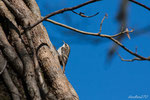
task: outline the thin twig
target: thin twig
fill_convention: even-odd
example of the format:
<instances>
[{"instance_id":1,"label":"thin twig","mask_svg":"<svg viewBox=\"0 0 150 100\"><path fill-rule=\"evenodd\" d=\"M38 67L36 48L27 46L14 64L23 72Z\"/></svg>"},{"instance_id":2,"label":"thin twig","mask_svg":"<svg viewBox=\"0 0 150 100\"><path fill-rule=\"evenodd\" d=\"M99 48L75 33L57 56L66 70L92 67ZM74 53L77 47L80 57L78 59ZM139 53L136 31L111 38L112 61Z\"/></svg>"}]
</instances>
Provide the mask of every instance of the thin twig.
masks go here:
<instances>
[{"instance_id":1,"label":"thin twig","mask_svg":"<svg viewBox=\"0 0 150 100\"><path fill-rule=\"evenodd\" d=\"M51 13L47 15L40 20L30 26L26 27L25 28L25 29L30 30L37 25L48 18L54 16L54 15L62 13L67 11L71 11L79 8L89 4L93 3L97 1L102 1L100 0L90 0L86 2L76 6L68 8L65 8Z\"/></svg>"},{"instance_id":2,"label":"thin twig","mask_svg":"<svg viewBox=\"0 0 150 100\"><path fill-rule=\"evenodd\" d=\"M129 1L141 6L150 11L150 8L145 5L134 0L129 0Z\"/></svg>"},{"instance_id":3,"label":"thin twig","mask_svg":"<svg viewBox=\"0 0 150 100\"><path fill-rule=\"evenodd\" d=\"M112 37L116 37L128 32L129 33L130 32L131 33L135 30L131 29L133 30L128 31L130 30L126 30L117 34L110 36Z\"/></svg>"},{"instance_id":4,"label":"thin twig","mask_svg":"<svg viewBox=\"0 0 150 100\"><path fill-rule=\"evenodd\" d=\"M101 33L103 21L104 21L107 16L108 18L108 15L106 13L105 15L101 21L100 28L99 32L97 33L100 34Z\"/></svg>"},{"instance_id":5,"label":"thin twig","mask_svg":"<svg viewBox=\"0 0 150 100\"><path fill-rule=\"evenodd\" d=\"M83 15L85 14L81 12L79 13L78 13L72 10L72 12L82 17L90 18L95 16L99 14L99 12L96 13L96 14L89 16Z\"/></svg>"},{"instance_id":6,"label":"thin twig","mask_svg":"<svg viewBox=\"0 0 150 100\"><path fill-rule=\"evenodd\" d=\"M125 59L122 57L121 57L119 53L117 53L121 60L124 61L129 62L138 61L142 61L144 60L136 57L132 59ZM149 59L148 58L148 60L149 60Z\"/></svg>"}]
</instances>

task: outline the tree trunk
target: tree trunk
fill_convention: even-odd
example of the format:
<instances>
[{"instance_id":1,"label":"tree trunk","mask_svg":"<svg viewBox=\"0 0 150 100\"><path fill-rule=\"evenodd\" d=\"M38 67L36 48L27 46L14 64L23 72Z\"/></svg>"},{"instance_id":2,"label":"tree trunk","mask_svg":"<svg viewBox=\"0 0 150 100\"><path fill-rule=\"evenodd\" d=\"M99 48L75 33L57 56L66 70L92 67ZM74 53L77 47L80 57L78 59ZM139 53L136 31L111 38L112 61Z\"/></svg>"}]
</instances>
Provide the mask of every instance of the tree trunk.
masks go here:
<instances>
[{"instance_id":1,"label":"tree trunk","mask_svg":"<svg viewBox=\"0 0 150 100\"><path fill-rule=\"evenodd\" d=\"M62 71L58 57L58 53L57 52L50 41L46 30L42 23L30 30L26 30L27 27L33 24L41 18L40 11L37 4L36 4L35 0L1 0L0 3L0 75L0 100L57 100L79 100L78 96L73 88Z\"/></svg>"}]
</instances>

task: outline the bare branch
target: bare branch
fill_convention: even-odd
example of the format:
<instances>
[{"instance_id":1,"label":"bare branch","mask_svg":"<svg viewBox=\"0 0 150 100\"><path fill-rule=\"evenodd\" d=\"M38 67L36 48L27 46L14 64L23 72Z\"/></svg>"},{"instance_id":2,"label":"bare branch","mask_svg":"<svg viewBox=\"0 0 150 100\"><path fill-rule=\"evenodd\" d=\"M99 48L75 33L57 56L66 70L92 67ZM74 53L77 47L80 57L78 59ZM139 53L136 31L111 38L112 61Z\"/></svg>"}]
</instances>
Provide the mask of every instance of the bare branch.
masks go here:
<instances>
[{"instance_id":1,"label":"bare branch","mask_svg":"<svg viewBox=\"0 0 150 100\"><path fill-rule=\"evenodd\" d=\"M141 6L146 9L150 11L150 8L145 5L134 0L129 0L129 1L134 3L140 6Z\"/></svg>"},{"instance_id":2,"label":"bare branch","mask_svg":"<svg viewBox=\"0 0 150 100\"><path fill-rule=\"evenodd\" d=\"M96 14L89 16L83 15L85 14L81 12L79 13L78 13L72 10L72 12L82 17L90 18L95 16L99 14L99 12L96 13Z\"/></svg>"},{"instance_id":3,"label":"bare branch","mask_svg":"<svg viewBox=\"0 0 150 100\"><path fill-rule=\"evenodd\" d=\"M26 27L25 28L25 29L30 30L31 29L43 21L50 17L54 16L54 15L62 13L67 11L71 11L79 8L94 2L100 1L102 0L90 0L86 2L76 6L68 8L65 8L51 13L47 15L40 20L30 26Z\"/></svg>"},{"instance_id":4,"label":"bare branch","mask_svg":"<svg viewBox=\"0 0 150 100\"><path fill-rule=\"evenodd\" d=\"M46 19L46 21L50 22L56 25L61 26L68 29L78 32L82 34L90 35L97 36L101 35L99 36L106 37L104 36L108 37L112 37L113 38L118 36L127 32L133 32L133 30L129 31L126 30L117 34L113 35L108 35L102 34L100 35L99 32L97 33L88 32L77 29L67 25L60 23L50 19ZM104 18L105 20L105 15L101 22L100 29L101 29Z\"/></svg>"},{"instance_id":5,"label":"bare branch","mask_svg":"<svg viewBox=\"0 0 150 100\"><path fill-rule=\"evenodd\" d=\"M88 32L79 30L75 28L71 27L61 23L59 23L53 20L47 19L45 20L48 21L52 23L66 28L77 32L82 34L96 36L110 39L111 40L125 50L129 53L143 60L149 60L149 59L139 55L138 54L133 52L127 48L120 42L113 37L115 37L124 33L123 31L123 33L119 33L115 35L110 36L112 35L99 34L99 32L97 33ZM129 31L132 32L133 32L133 30ZM127 32L126 30L125 32Z\"/></svg>"}]
</instances>

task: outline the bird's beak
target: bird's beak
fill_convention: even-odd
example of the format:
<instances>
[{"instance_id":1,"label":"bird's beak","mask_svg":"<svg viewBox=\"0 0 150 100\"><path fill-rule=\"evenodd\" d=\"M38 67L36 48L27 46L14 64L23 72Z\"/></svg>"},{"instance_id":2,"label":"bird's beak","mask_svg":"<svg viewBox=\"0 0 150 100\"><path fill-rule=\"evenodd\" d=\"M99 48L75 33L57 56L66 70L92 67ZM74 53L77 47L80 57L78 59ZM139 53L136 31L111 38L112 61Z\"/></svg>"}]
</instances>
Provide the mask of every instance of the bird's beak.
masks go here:
<instances>
[{"instance_id":1,"label":"bird's beak","mask_svg":"<svg viewBox=\"0 0 150 100\"><path fill-rule=\"evenodd\" d=\"M64 40L63 43L65 44Z\"/></svg>"}]
</instances>

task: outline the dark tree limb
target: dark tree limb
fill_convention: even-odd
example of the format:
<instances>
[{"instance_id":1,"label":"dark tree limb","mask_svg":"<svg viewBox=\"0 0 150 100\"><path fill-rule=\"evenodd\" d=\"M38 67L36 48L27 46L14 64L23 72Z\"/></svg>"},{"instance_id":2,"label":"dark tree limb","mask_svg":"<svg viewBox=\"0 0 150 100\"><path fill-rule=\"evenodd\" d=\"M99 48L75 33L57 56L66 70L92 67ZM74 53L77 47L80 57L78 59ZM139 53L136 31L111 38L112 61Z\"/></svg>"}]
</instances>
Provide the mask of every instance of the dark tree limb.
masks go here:
<instances>
[{"instance_id":1,"label":"dark tree limb","mask_svg":"<svg viewBox=\"0 0 150 100\"><path fill-rule=\"evenodd\" d=\"M17 88L14 84L8 72L7 67L2 74L3 79L10 92L12 96L13 100L21 100L20 95Z\"/></svg>"},{"instance_id":2,"label":"dark tree limb","mask_svg":"<svg viewBox=\"0 0 150 100\"><path fill-rule=\"evenodd\" d=\"M4 57L0 49L0 76L2 74L5 69L7 65L7 61Z\"/></svg>"},{"instance_id":3,"label":"dark tree limb","mask_svg":"<svg viewBox=\"0 0 150 100\"><path fill-rule=\"evenodd\" d=\"M22 62L18 56L14 49L9 43L7 40L7 39L3 30L0 24L0 48L8 60L13 66L13 67L21 76L23 73L23 66Z\"/></svg>"},{"instance_id":4,"label":"dark tree limb","mask_svg":"<svg viewBox=\"0 0 150 100\"><path fill-rule=\"evenodd\" d=\"M146 9L150 11L150 7L148 7L145 5L134 0L129 0L129 1L134 3L140 6L141 6Z\"/></svg>"}]
</instances>

